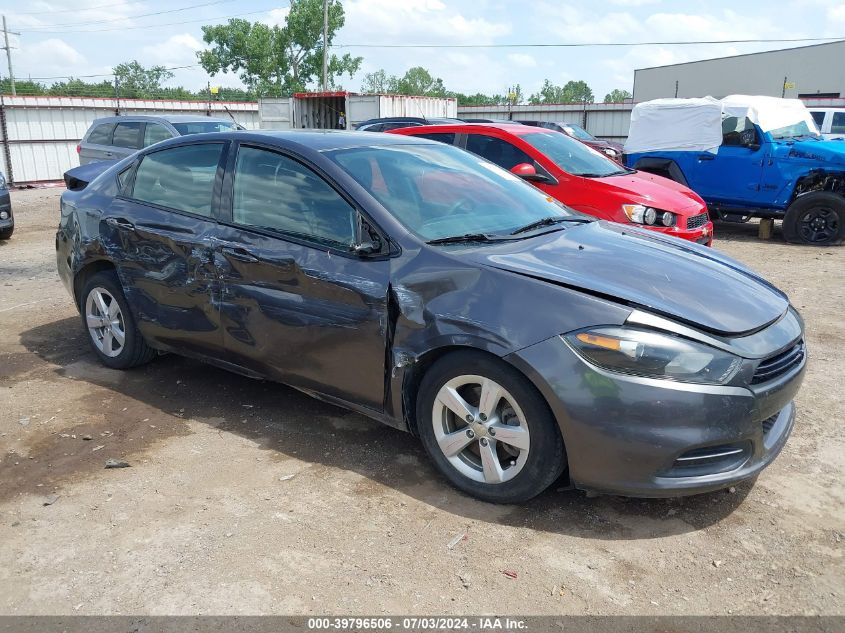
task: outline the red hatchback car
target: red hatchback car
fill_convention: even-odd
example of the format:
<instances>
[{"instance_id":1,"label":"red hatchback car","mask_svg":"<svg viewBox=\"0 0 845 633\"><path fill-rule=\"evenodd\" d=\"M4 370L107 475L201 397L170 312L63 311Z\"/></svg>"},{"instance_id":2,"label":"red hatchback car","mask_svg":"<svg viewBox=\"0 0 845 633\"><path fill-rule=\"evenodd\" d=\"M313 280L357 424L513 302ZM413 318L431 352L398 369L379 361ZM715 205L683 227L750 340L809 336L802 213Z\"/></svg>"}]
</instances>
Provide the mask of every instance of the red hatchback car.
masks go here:
<instances>
[{"instance_id":1,"label":"red hatchback car","mask_svg":"<svg viewBox=\"0 0 845 633\"><path fill-rule=\"evenodd\" d=\"M649 173L628 169L567 135L552 130L515 124L452 124L401 128L388 132L394 134L418 136L458 146L482 157L520 176L551 196L580 212L611 221L636 225L709 246L712 242L713 226L703 200L690 189L671 180Z\"/></svg>"}]
</instances>

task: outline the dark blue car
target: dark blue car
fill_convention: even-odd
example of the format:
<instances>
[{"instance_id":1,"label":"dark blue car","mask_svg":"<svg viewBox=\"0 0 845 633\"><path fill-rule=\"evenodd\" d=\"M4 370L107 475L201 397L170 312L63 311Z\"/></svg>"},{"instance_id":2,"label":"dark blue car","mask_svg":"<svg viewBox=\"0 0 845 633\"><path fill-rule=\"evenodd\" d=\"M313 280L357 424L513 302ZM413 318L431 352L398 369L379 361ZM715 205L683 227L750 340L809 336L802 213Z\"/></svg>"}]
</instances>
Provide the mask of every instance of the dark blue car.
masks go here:
<instances>
[{"instance_id":1,"label":"dark blue car","mask_svg":"<svg viewBox=\"0 0 845 633\"><path fill-rule=\"evenodd\" d=\"M738 263L706 247L651 232L582 216L491 162L443 143L403 136L347 132L233 133L187 136L160 143L118 163L86 165L67 172L56 243L58 271L77 306L94 353L108 368L125 369L150 361L162 350L191 356L245 375L276 380L417 435L440 472L457 487L484 500L515 503L537 495L565 473L572 485L586 490L646 496L680 495L717 489L759 474L781 451L794 424L794 403L807 364L802 321L784 294Z\"/></svg>"}]
</instances>

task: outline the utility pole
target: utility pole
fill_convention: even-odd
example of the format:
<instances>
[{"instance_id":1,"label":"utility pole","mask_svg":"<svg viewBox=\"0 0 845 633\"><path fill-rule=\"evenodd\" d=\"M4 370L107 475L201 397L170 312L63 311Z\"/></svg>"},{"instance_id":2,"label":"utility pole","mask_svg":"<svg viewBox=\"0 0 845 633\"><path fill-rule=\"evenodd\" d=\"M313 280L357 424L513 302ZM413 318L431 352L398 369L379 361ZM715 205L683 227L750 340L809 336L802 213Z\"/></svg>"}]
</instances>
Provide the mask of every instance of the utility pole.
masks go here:
<instances>
[{"instance_id":1,"label":"utility pole","mask_svg":"<svg viewBox=\"0 0 845 633\"><path fill-rule=\"evenodd\" d=\"M2 20L4 39L4 46L2 47L6 52L10 83L11 93L14 97L16 95L16 91L13 72L11 54L11 48L9 44L9 33L20 36L20 33L8 31L6 21L5 15L3 15Z\"/></svg>"},{"instance_id":2,"label":"utility pole","mask_svg":"<svg viewBox=\"0 0 845 633\"><path fill-rule=\"evenodd\" d=\"M327 70L328 56L327 43L328 21L328 6L329 0L323 0L323 19L323 49L322 72L322 88L324 92L328 90L327 77Z\"/></svg>"}]
</instances>

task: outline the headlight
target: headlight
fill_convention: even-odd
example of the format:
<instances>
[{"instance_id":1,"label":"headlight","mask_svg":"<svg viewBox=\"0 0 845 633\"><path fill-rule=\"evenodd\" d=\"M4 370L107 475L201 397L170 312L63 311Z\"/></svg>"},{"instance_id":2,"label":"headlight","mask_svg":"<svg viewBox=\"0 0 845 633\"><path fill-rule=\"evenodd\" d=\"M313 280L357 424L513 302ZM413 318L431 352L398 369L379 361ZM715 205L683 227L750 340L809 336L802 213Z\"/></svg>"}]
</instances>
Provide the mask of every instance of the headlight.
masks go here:
<instances>
[{"instance_id":1,"label":"headlight","mask_svg":"<svg viewBox=\"0 0 845 633\"><path fill-rule=\"evenodd\" d=\"M675 214L668 211L662 211L642 205L634 204L626 204L621 206L625 214L631 222L652 226L658 223L667 227L674 226L676 222Z\"/></svg>"},{"instance_id":2,"label":"headlight","mask_svg":"<svg viewBox=\"0 0 845 633\"><path fill-rule=\"evenodd\" d=\"M568 343L586 360L608 370L640 376L668 379L679 381L709 384L725 384L731 380L741 366L741 359L729 353L681 338L650 331L619 327L602 327L584 331L564 335Z\"/></svg>"},{"instance_id":3,"label":"headlight","mask_svg":"<svg viewBox=\"0 0 845 633\"><path fill-rule=\"evenodd\" d=\"M617 153L614 149L610 148L604 148L604 153L610 157L614 159L617 155Z\"/></svg>"}]
</instances>

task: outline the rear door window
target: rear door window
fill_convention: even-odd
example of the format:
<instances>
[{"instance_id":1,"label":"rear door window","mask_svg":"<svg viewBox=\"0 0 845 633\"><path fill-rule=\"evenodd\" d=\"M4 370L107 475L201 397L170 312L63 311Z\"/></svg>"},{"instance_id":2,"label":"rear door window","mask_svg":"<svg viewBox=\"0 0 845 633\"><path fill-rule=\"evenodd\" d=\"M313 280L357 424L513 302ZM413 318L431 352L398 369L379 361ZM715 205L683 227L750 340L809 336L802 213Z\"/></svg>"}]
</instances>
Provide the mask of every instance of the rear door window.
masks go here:
<instances>
[{"instance_id":1,"label":"rear door window","mask_svg":"<svg viewBox=\"0 0 845 633\"><path fill-rule=\"evenodd\" d=\"M146 123L145 125L143 146L146 147L155 143L172 138L174 136L163 125L155 123Z\"/></svg>"},{"instance_id":2,"label":"rear door window","mask_svg":"<svg viewBox=\"0 0 845 633\"><path fill-rule=\"evenodd\" d=\"M206 143L196 145L180 146L153 152L144 156L137 170L131 197L136 200L207 217L212 217L212 204L215 180L224 146L224 143Z\"/></svg>"},{"instance_id":3,"label":"rear door window","mask_svg":"<svg viewBox=\"0 0 845 633\"><path fill-rule=\"evenodd\" d=\"M444 143L449 145L453 145L455 140L455 133L430 133L426 134L415 134L414 136Z\"/></svg>"},{"instance_id":4,"label":"rear door window","mask_svg":"<svg viewBox=\"0 0 845 633\"><path fill-rule=\"evenodd\" d=\"M508 170L521 163L534 164L534 160L525 152L512 144L499 138L478 134L469 134L467 140L466 149Z\"/></svg>"},{"instance_id":5,"label":"rear door window","mask_svg":"<svg viewBox=\"0 0 845 633\"><path fill-rule=\"evenodd\" d=\"M824 120L826 112L821 111L812 111L811 115L818 128L821 130Z\"/></svg>"},{"instance_id":6,"label":"rear door window","mask_svg":"<svg viewBox=\"0 0 845 633\"><path fill-rule=\"evenodd\" d=\"M91 131L86 142L91 144L108 145L112 145L112 134L115 128L115 124L111 123L103 123L105 124L100 124L94 127Z\"/></svg>"},{"instance_id":7,"label":"rear door window","mask_svg":"<svg viewBox=\"0 0 845 633\"><path fill-rule=\"evenodd\" d=\"M122 122L117 124L113 134L112 146L134 149L140 149L141 146L140 141L141 122Z\"/></svg>"}]
</instances>

